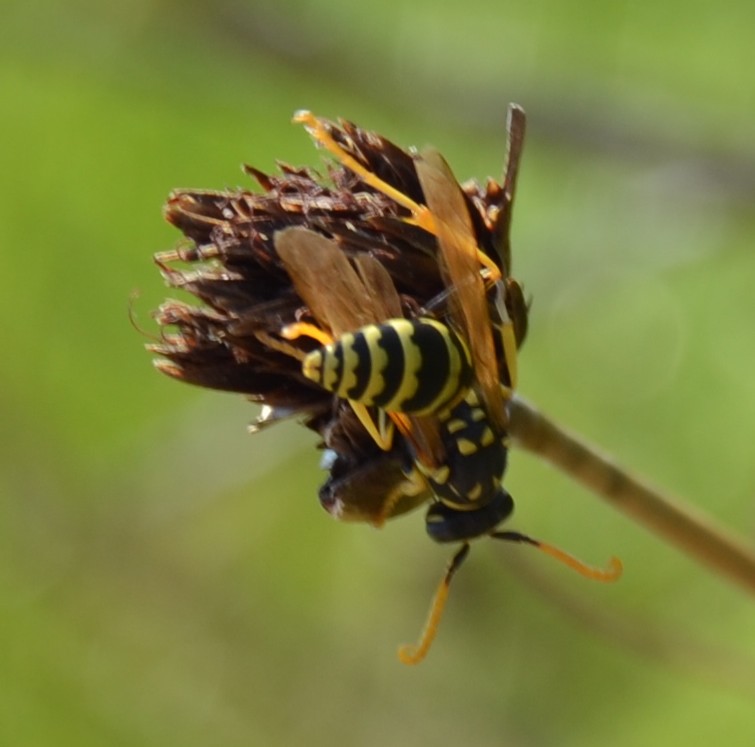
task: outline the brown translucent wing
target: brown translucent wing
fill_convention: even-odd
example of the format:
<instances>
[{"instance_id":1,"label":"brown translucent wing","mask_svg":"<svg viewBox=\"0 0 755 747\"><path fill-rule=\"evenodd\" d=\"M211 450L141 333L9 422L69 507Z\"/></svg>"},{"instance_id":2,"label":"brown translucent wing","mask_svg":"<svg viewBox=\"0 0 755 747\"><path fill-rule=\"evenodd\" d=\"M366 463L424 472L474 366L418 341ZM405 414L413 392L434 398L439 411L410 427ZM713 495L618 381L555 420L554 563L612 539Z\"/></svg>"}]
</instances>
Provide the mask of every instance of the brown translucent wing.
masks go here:
<instances>
[{"instance_id":1,"label":"brown translucent wing","mask_svg":"<svg viewBox=\"0 0 755 747\"><path fill-rule=\"evenodd\" d=\"M321 327L335 338L365 325L381 321L378 310L373 308L374 296L368 293L359 275L336 242L308 229L301 227L292 227L278 232L275 237L275 247L289 274L297 292L307 305Z\"/></svg>"},{"instance_id":2,"label":"brown translucent wing","mask_svg":"<svg viewBox=\"0 0 755 747\"><path fill-rule=\"evenodd\" d=\"M367 296L369 305L375 315L375 321L381 321L392 318L398 318L403 316L400 298L390 275L383 265L371 255L365 254L359 254L354 260L360 277Z\"/></svg>"},{"instance_id":3,"label":"brown translucent wing","mask_svg":"<svg viewBox=\"0 0 755 747\"><path fill-rule=\"evenodd\" d=\"M433 217L444 270L448 284L456 290L450 297L452 318L470 348L475 373L488 415L501 432L505 430L506 422L504 404L500 387L500 376L492 332L485 286L481 275L477 244L464 196L449 166L437 151L427 148L416 161L417 171L427 205Z\"/></svg>"},{"instance_id":4,"label":"brown translucent wing","mask_svg":"<svg viewBox=\"0 0 755 747\"><path fill-rule=\"evenodd\" d=\"M307 305L321 327L335 338L368 324L379 323L403 316L399 295L387 270L374 258L367 254L358 255L353 264L335 241L304 227L293 227L278 232L275 237L276 249L286 268L298 293ZM445 458L436 418L417 418L398 414L392 417L397 428L412 444L419 458L429 466L437 466Z\"/></svg>"}]
</instances>

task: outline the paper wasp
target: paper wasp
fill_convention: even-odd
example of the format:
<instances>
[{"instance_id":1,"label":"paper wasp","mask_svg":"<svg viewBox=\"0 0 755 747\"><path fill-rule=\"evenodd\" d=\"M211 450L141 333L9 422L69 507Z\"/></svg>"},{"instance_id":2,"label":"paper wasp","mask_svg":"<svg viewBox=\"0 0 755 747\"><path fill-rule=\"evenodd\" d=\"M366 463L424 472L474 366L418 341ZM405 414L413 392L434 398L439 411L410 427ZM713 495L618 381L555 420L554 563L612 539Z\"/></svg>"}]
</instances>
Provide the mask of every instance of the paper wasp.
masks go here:
<instances>
[{"instance_id":1,"label":"paper wasp","mask_svg":"<svg viewBox=\"0 0 755 747\"><path fill-rule=\"evenodd\" d=\"M407 314L389 272L368 251L348 258L336 240L304 226L284 229L275 235L275 248L314 321L294 323L283 331L283 338L312 337L322 346L303 358L303 375L346 401L380 449L389 450L398 436L406 446L405 481L384 501L384 519L393 514L394 504L408 495L433 495L426 517L427 533L438 542L461 542L436 593L425 629L416 647L402 647L398 655L405 664L422 661L435 636L451 579L469 552L470 540L482 536L531 544L590 578L606 581L617 579L621 567L615 558L608 570L594 570L558 549L517 532L496 529L513 512L513 499L501 485L507 458L507 403L517 383L517 348L525 332L526 308L520 286L510 276L509 224L524 130L524 112L516 106L509 109L509 139L504 181L508 209L505 214L484 216L499 239L500 252L494 257L477 245L468 201L445 161L435 150L425 150L413 159L422 195L421 203L400 191L355 159L332 135L327 122L303 111L294 118L366 186L394 200L406 224L418 227L434 237L445 290L417 314Z\"/></svg>"}]
</instances>

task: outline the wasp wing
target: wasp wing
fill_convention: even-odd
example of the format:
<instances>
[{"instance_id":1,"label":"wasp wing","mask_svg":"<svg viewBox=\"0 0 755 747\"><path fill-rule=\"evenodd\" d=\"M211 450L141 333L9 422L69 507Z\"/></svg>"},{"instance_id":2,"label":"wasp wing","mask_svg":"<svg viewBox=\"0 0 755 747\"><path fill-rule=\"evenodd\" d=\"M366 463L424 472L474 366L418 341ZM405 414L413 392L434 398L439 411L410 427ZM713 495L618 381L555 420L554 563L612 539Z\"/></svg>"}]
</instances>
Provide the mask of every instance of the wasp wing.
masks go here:
<instances>
[{"instance_id":1,"label":"wasp wing","mask_svg":"<svg viewBox=\"0 0 755 747\"><path fill-rule=\"evenodd\" d=\"M334 337L380 320L372 306L373 296L366 293L364 284L351 263L336 242L309 229L294 226L278 232L275 237L275 247L289 274L296 290L307 305L318 323Z\"/></svg>"},{"instance_id":2,"label":"wasp wing","mask_svg":"<svg viewBox=\"0 0 755 747\"><path fill-rule=\"evenodd\" d=\"M401 301L389 273L375 258L366 253L360 254L354 260L355 267L335 241L304 227L293 227L277 232L275 239L276 249L292 279L294 286L320 325L334 338L369 324L376 324L402 316ZM391 414L391 418L399 430L411 443L419 459L429 466L437 466L445 457L436 418Z\"/></svg>"},{"instance_id":3,"label":"wasp wing","mask_svg":"<svg viewBox=\"0 0 755 747\"><path fill-rule=\"evenodd\" d=\"M380 321L403 316L401 301L392 279L385 267L376 259L370 255L361 253L354 260L355 264L367 296L368 303L374 315L374 321Z\"/></svg>"},{"instance_id":4,"label":"wasp wing","mask_svg":"<svg viewBox=\"0 0 755 747\"><path fill-rule=\"evenodd\" d=\"M500 374L492 332L485 286L482 276L476 239L464 196L449 166L437 151L427 148L415 162L427 206L434 217L435 230L440 250L441 262L448 283L456 291L449 296L452 318L469 346L476 377L488 415L501 432L505 430L506 422L504 403L500 386Z\"/></svg>"}]
</instances>

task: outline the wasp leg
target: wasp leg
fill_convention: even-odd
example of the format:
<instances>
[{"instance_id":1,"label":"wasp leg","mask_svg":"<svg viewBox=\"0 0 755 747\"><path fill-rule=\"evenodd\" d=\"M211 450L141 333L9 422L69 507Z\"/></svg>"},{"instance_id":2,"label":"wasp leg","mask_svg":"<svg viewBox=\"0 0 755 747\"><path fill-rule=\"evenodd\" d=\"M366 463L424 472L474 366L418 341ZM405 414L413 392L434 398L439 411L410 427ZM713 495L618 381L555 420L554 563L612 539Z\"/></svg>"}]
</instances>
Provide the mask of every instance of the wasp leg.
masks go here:
<instances>
[{"instance_id":1,"label":"wasp leg","mask_svg":"<svg viewBox=\"0 0 755 747\"><path fill-rule=\"evenodd\" d=\"M619 579L623 571L623 567L620 560L616 557L610 558L608 567L604 569L595 568L584 563L561 549L514 531L501 531L490 533L492 538L501 540L526 543L533 546L589 579L604 582L613 582Z\"/></svg>"},{"instance_id":2,"label":"wasp leg","mask_svg":"<svg viewBox=\"0 0 755 747\"><path fill-rule=\"evenodd\" d=\"M295 322L283 328L280 333L285 339L292 340L302 336L306 336L315 340L324 346L330 344L333 340L332 336L320 328L313 324L305 322Z\"/></svg>"},{"instance_id":3,"label":"wasp leg","mask_svg":"<svg viewBox=\"0 0 755 747\"><path fill-rule=\"evenodd\" d=\"M509 373L510 385L511 391L507 392L508 397L510 398L517 386L518 376L518 359L517 346L513 324L509 321L503 324L501 331L501 335L506 365Z\"/></svg>"},{"instance_id":4,"label":"wasp leg","mask_svg":"<svg viewBox=\"0 0 755 747\"><path fill-rule=\"evenodd\" d=\"M506 287L504 283L499 283L496 288L495 299L495 307L501 320L501 326L495 325L501 340L506 366L509 376L510 387L502 386L505 398L510 399L517 386L518 378L518 349L514 324L507 310L505 302Z\"/></svg>"},{"instance_id":5,"label":"wasp leg","mask_svg":"<svg viewBox=\"0 0 755 747\"><path fill-rule=\"evenodd\" d=\"M420 663L426 656L436 636L441 618L448 596L451 580L468 555L471 545L466 541L452 558L450 562L433 599L426 623L417 645L403 645L399 648L398 655L400 661L407 665L414 665Z\"/></svg>"},{"instance_id":6,"label":"wasp leg","mask_svg":"<svg viewBox=\"0 0 755 747\"><path fill-rule=\"evenodd\" d=\"M382 450L386 451L390 450L393 440L393 420L385 418L385 414L382 410L378 411L378 420L377 424L370 414L369 410L363 403L350 400L348 400L354 412L364 427L375 442Z\"/></svg>"},{"instance_id":7,"label":"wasp leg","mask_svg":"<svg viewBox=\"0 0 755 747\"><path fill-rule=\"evenodd\" d=\"M312 137L340 161L343 165L356 174L367 184L409 210L413 217L405 222L421 227L434 235L438 233L434 215L427 206L418 203L371 172L340 146L328 131L323 122L308 110L298 110L293 117L293 123L303 124ZM486 280L492 284L500 279L501 273L494 261L477 248L478 259L487 272Z\"/></svg>"},{"instance_id":8,"label":"wasp leg","mask_svg":"<svg viewBox=\"0 0 755 747\"><path fill-rule=\"evenodd\" d=\"M425 222L432 226L432 216L427 207L420 205L410 198L375 175L344 150L335 140L328 131L322 120L315 116L312 112L305 110L298 110L293 117L293 123L303 124L311 136L333 155L345 166L356 174L366 183L409 210L420 225L430 231L434 232Z\"/></svg>"}]
</instances>

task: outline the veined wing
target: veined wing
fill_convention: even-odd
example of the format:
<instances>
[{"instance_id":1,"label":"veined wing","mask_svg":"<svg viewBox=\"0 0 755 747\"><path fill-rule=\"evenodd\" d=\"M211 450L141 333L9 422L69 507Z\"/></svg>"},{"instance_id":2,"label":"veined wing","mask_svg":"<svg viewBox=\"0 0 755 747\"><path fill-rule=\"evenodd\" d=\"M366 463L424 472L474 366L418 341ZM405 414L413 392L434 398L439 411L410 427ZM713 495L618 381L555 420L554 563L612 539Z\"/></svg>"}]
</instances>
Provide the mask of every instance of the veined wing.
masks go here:
<instances>
[{"instance_id":1,"label":"veined wing","mask_svg":"<svg viewBox=\"0 0 755 747\"><path fill-rule=\"evenodd\" d=\"M295 288L310 309L318 324L331 340L369 324L376 324L402 316L400 299L389 273L377 260L365 253L354 260L356 269L335 241L304 227L293 227L279 232L275 238L276 249L292 279ZM429 466L436 466L443 461L444 451L436 418L411 416L391 412L390 417L399 430L412 444L417 457ZM363 409L355 403L351 403L357 411Z\"/></svg>"},{"instance_id":2,"label":"veined wing","mask_svg":"<svg viewBox=\"0 0 755 747\"><path fill-rule=\"evenodd\" d=\"M448 283L456 291L449 297L453 320L470 348L475 373L488 416L500 431L505 430L506 418L500 383L500 374L491 327L485 285L481 272L479 253L465 199L448 164L436 150L426 149L417 160L416 167L427 205L434 219L435 230Z\"/></svg>"}]
</instances>

